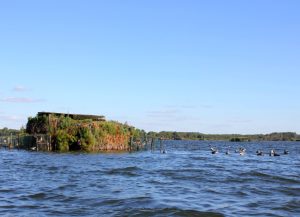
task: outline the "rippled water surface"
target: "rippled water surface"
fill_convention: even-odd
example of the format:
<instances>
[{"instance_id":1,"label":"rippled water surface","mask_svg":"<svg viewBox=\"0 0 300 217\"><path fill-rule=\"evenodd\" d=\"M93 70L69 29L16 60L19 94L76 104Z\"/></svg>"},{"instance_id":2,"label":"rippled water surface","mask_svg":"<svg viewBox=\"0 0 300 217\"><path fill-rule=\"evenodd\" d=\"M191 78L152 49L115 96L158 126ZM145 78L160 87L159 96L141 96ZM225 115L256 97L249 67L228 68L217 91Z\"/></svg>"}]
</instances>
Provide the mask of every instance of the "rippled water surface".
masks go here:
<instances>
[{"instance_id":1,"label":"rippled water surface","mask_svg":"<svg viewBox=\"0 0 300 217\"><path fill-rule=\"evenodd\" d=\"M109 154L64 154L33 152L0 149L0 216L9 216L300 216L300 142L284 142L242 143L214 142L165 141L167 154L160 154L158 150L153 153L149 151L135 153ZM261 149L267 152L273 147L281 154L287 148L291 154L278 157L256 156L254 151ZM244 157L237 154L233 151L240 146L247 148L247 153ZM209 150L209 145L217 146L221 152L216 155L212 155ZM224 154L227 146L231 146L232 153L228 155Z\"/></svg>"}]
</instances>

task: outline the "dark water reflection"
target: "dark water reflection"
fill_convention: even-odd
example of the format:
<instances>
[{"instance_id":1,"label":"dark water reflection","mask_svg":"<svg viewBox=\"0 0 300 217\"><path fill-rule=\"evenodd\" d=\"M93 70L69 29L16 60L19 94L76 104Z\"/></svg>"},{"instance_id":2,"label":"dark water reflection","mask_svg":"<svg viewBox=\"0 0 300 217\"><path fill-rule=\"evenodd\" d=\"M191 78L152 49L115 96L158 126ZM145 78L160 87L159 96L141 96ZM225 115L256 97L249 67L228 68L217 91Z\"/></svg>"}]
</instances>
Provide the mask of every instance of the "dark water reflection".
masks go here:
<instances>
[{"instance_id":1,"label":"dark water reflection","mask_svg":"<svg viewBox=\"0 0 300 217\"><path fill-rule=\"evenodd\" d=\"M166 146L167 154L161 154L157 151L153 153L148 152L113 154L63 154L0 150L0 215L15 216L300 216L300 143L286 142L244 143L174 141L167 141ZM256 156L255 151L260 148L266 152L274 147L281 154L285 148L289 150L291 154L278 157ZM247 148L246 156L240 156L233 151L240 146ZM210 144L218 147L221 152L217 155L211 155L209 149ZM225 155L226 147L231 145L232 155Z\"/></svg>"}]
</instances>

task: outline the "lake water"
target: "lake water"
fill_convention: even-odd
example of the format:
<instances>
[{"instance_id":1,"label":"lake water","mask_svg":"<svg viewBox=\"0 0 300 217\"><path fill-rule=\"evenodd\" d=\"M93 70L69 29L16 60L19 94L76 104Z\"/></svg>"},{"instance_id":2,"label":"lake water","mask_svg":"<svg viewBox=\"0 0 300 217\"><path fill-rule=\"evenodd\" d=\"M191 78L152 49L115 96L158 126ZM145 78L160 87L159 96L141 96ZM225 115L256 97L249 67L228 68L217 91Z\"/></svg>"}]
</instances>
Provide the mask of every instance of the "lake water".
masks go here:
<instances>
[{"instance_id":1,"label":"lake water","mask_svg":"<svg viewBox=\"0 0 300 217\"><path fill-rule=\"evenodd\" d=\"M109 154L65 154L33 152L0 149L0 216L6 216L300 216L300 142L263 142L239 143L217 142L165 141L166 154L148 151L135 153ZM268 153L271 148L275 148L279 154L288 149L291 154L278 157L262 156L256 156L255 151L261 149ZM240 146L246 147L247 151L246 155L241 156L233 151ZM217 146L221 152L216 155L211 155L209 145ZM231 146L232 155L224 155L227 146Z\"/></svg>"}]
</instances>

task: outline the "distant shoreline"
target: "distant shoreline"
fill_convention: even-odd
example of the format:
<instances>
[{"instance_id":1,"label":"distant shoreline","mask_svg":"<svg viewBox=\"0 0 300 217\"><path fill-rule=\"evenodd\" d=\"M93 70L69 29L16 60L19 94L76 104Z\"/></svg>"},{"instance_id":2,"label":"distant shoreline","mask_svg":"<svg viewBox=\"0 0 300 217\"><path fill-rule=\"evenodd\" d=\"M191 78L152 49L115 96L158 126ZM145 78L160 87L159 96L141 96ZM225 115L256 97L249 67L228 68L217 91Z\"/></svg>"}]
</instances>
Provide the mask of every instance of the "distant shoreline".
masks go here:
<instances>
[{"instance_id":1,"label":"distant shoreline","mask_svg":"<svg viewBox=\"0 0 300 217\"><path fill-rule=\"evenodd\" d=\"M251 134L247 135L239 134L206 134L195 132L187 132L163 131L158 133L154 132L151 132L147 133L147 136L152 137L156 137L171 140L196 140L219 141L226 141L237 142L258 141L300 141L300 137L297 133L291 132L276 132L268 134Z\"/></svg>"},{"instance_id":2,"label":"distant shoreline","mask_svg":"<svg viewBox=\"0 0 300 217\"><path fill-rule=\"evenodd\" d=\"M167 131L155 132L151 131L149 132L145 132L143 136L149 137L160 138L167 140L193 140L198 141L196 140L211 141L229 141L233 142L262 141L291 141L300 142L300 135L296 133L292 132L276 132L268 134L207 134L196 132L185 132ZM0 136L14 135L18 135L22 133L22 129L18 130L14 129L2 128L4 129L0 129Z\"/></svg>"}]
</instances>

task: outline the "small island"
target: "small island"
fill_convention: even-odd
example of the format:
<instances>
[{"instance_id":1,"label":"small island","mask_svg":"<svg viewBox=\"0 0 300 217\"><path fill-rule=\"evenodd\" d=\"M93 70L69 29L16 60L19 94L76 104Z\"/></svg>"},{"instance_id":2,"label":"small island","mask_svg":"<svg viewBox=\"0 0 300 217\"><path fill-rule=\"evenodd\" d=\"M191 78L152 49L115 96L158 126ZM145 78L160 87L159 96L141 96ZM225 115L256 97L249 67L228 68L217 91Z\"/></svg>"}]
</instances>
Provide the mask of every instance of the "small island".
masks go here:
<instances>
[{"instance_id":1,"label":"small island","mask_svg":"<svg viewBox=\"0 0 300 217\"><path fill-rule=\"evenodd\" d=\"M144 132L131 126L114 121L107 121L104 116L76 114L55 113L51 112L40 112L34 117L29 117L26 126L26 134L20 142L20 147L26 148L37 149L45 151L60 151L58 152L75 151L98 152L105 151L129 151L131 148L131 143L135 138L139 138Z\"/></svg>"}]
</instances>

